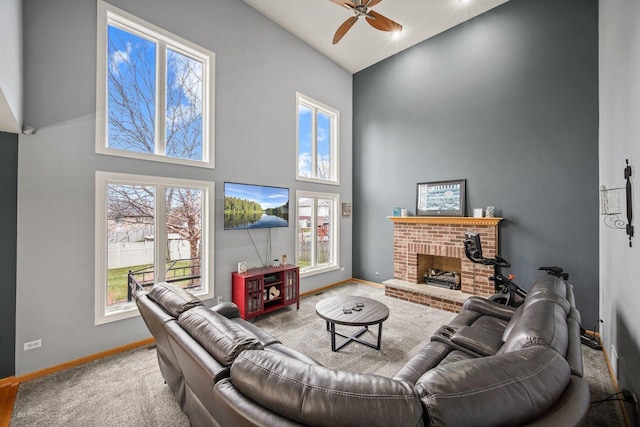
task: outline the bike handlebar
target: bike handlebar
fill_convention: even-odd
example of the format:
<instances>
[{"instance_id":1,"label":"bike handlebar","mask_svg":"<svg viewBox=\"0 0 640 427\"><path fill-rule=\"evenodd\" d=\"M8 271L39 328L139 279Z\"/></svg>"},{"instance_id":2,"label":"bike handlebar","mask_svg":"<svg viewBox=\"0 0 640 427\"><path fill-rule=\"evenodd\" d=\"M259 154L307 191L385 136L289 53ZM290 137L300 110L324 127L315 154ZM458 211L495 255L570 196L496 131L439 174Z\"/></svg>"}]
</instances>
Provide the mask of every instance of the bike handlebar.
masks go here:
<instances>
[{"instance_id":1,"label":"bike handlebar","mask_svg":"<svg viewBox=\"0 0 640 427\"><path fill-rule=\"evenodd\" d=\"M499 255L495 255L494 260L496 261L492 264L494 265L505 268L511 267L511 264L506 260Z\"/></svg>"}]
</instances>

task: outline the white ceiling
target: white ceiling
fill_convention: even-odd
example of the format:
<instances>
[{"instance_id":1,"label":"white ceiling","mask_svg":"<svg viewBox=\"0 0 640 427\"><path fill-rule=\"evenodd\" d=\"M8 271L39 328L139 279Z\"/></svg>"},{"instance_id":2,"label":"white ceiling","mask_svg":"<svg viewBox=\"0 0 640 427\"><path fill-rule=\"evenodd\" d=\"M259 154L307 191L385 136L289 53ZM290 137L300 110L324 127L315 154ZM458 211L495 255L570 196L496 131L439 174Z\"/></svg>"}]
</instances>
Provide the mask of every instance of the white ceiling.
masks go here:
<instances>
[{"instance_id":1,"label":"white ceiling","mask_svg":"<svg viewBox=\"0 0 640 427\"><path fill-rule=\"evenodd\" d=\"M390 33L377 30L372 27L362 18L355 24L337 45L332 44L334 33L343 22L354 14L350 11L328 0L242 0L246 3L273 21L328 57L351 73L355 73L403 50L504 3L509 0L383 0L371 9L403 25L402 37L395 39Z\"/></svg>"}]
</instances>

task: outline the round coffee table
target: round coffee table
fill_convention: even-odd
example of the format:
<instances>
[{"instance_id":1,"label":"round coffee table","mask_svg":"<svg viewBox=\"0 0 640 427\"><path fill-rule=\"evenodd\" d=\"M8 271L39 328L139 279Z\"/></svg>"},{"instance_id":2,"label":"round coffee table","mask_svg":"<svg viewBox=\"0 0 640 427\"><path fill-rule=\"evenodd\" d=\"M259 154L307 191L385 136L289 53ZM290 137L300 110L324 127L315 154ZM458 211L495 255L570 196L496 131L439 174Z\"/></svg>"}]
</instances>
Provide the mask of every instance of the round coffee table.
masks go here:
<instances>
[{"instance_id":1,"label":"round coffee table","mask_svg":"<svg viewBox=\"0 0 640 427\"><path fill-rule=\"evenodd\" d=\"M358 296L344 296L340 295L322 299L316 305L316 314L326 321L327 330L331 332L331 343L332 351L336 351L353 341L370 347L379 350L381 346L382 323L389 317L389 310L387 306L380 302L369 298ZM368 326L378 324L378 331L377 344L362 340L358 337L368 330ZM352 326L364 326L353 335L346 335L336 332L336 324ZM336 347L336 335L346 338L347 340Z\"/></svg>"}]
</instances>

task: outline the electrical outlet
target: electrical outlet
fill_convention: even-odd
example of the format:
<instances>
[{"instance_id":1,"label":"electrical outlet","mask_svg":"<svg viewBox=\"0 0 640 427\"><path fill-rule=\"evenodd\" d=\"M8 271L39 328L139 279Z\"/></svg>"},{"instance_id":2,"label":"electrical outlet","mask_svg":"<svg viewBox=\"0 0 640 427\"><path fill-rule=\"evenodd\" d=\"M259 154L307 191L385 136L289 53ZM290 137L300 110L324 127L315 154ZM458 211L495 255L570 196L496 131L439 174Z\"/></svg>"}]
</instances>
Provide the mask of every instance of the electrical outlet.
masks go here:
<instances>
[{"instance_id":1,"label":"electrical outlet","mask_svg":"<svg viewBox=\"0 0 640 427\"><path fill-rule=\"evenodd\" d=\"M42 346L42 340L40 339L24 343L24 351L31 350Z\"/></svg>"},{"instance_id":2,"label":"electrical outlet","mask_svg":"<svg viewBox=\"0 0 640 427\"><path fill-rule=\"evenodd\" d=\"M217 302L218 304L223 302L223 298L222 296L218 296L217 298Z\"/></svg>"}]
</instances>

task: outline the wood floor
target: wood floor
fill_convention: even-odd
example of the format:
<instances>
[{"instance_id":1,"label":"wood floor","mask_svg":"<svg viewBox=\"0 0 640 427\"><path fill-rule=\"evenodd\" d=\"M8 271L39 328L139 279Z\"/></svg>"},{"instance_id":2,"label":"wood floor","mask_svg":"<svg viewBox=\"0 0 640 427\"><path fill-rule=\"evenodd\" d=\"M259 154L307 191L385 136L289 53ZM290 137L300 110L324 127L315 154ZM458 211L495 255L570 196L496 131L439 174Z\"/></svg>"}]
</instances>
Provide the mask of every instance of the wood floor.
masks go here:
<instances>
[{"instance_id":1,"label":"wood floor","mask_svg":"<svg viewBox=\"0 0 640 427\"><path fill-rule=\"evenodd\" d=\"M0 427L8 427L11 420L11 417L18 389L19 384L17 383L10 383L0 386Z\"/></svg>"}]
</instances>

